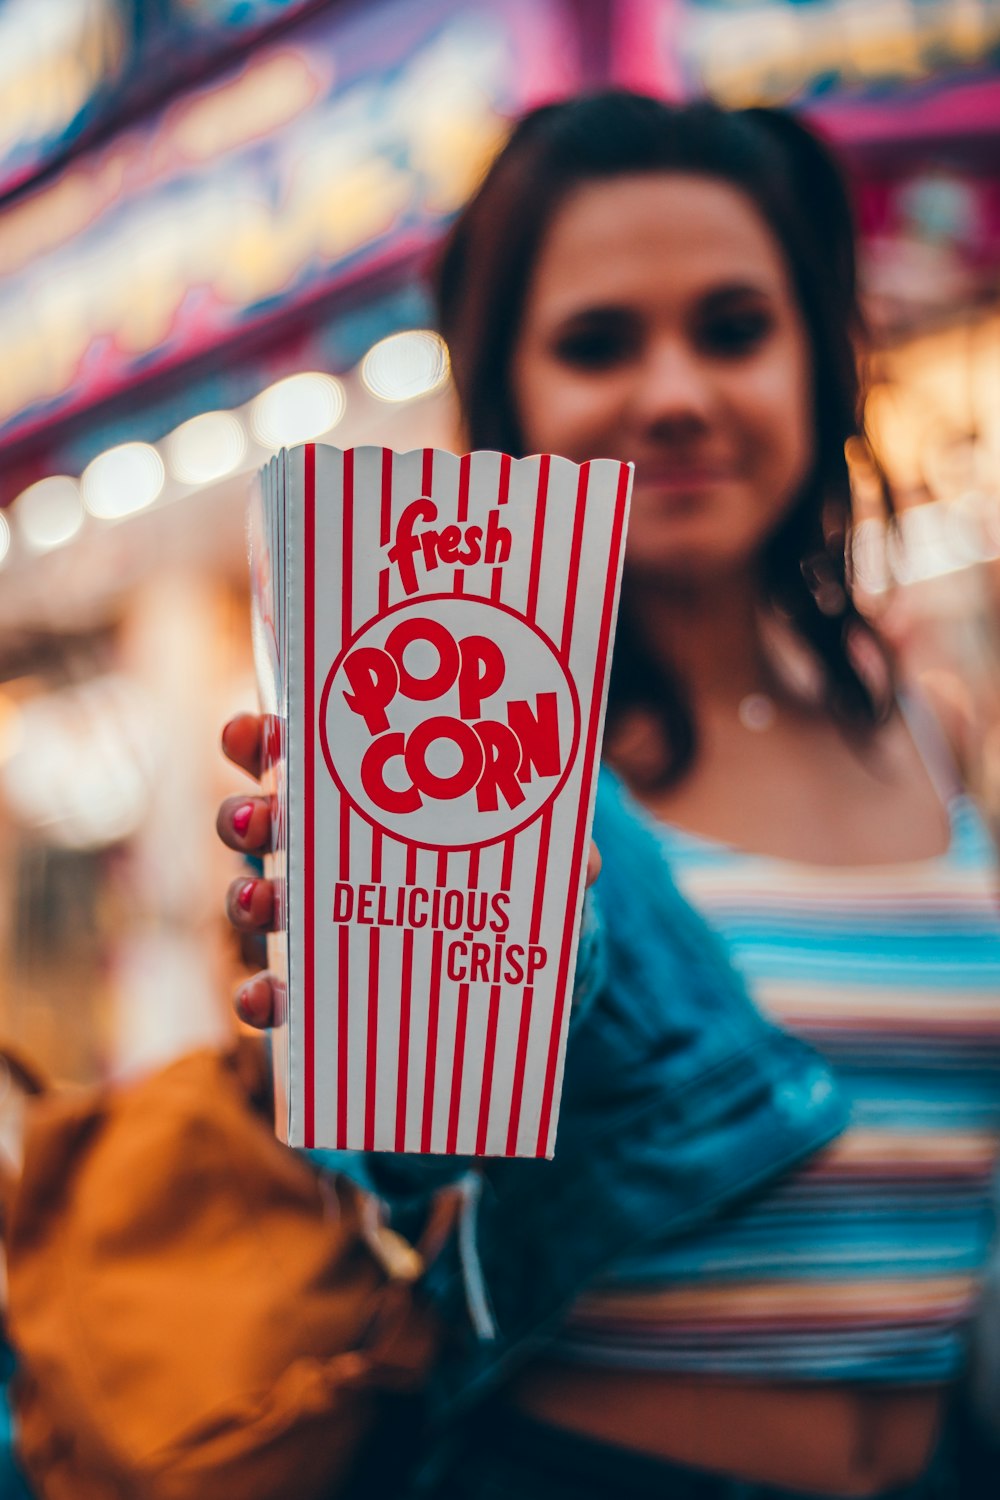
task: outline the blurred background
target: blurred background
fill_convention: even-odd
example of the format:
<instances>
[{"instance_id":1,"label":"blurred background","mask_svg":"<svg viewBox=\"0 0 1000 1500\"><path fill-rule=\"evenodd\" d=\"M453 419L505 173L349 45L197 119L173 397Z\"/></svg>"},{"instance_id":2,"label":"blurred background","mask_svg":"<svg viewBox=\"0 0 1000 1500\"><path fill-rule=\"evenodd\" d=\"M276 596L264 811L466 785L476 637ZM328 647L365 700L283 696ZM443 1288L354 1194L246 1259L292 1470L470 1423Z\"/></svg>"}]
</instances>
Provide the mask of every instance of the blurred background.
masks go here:
<instances>
[{"instance_id":1,"label":"blurred background","mask_svg":"<svg viewBox=\"0 0 1000 1500\"><path fill-rule=\"evenodd\" d=\"M313 438L404 447L456 443L446 350L430 330L420 268L516 112L610 80L671 97L706 91L729 104L784 103L804 112L838 148L854 183L863 236L865 293L876 341L869 419L900 519L886 535L883 486L864 452L851 454L860 523L855 564L864 596L918 672L932 675L968 724L969 765L990 810L1000 820L1000 0L297 0L0 0L0 1030L66 1079L120 1074L227 1030L236 961L220 907L232 863L212 836L216 800L241 784L216 749L223 719L255 701L249 640L244 517L248 479L276 446Z\"/></svg>"}]
</instances>

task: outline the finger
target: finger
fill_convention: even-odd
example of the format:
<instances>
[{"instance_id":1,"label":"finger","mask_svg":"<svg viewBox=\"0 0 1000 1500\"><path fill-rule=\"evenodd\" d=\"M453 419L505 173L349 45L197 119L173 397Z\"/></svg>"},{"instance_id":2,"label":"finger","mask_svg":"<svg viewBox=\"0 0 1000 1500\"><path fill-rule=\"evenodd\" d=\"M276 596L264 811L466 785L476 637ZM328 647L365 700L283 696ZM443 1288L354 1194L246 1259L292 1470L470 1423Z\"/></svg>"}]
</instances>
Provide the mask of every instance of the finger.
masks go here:
<instances>
[{"instance_id":1,"label":"finger","mask_svg":"<svg viewBox=\"0 0 1000 1500\"><path fill-rule=\"evenodd\" d=\"M244 878L232 882L227 890L226 909L230 923L241 932L268 931L273 921L274 909L274 887L270 880L263 878Z\"/></svg>"},{"instance_id":2,"label":"finger","mask_svg":"<svg viewBox=\"0 0 1000 1500\"><path fill-rule=\"evenodd\" d=\"M223 752L229 760L256 778L260 777L263 736L263 716L242 712L227 722L222 731L221 741Z\"/></svg>"},{"instance_id":3,"label":"finger","mask_svg":"<svg viewBox=\"0 0 1000 1500\"><path fill-rule=\"evenodd\" d=\"M240 961L245 971L251 973L266 967L268 962L268 944L267 933L260 931L241 931L237 933L234 928L234 935L237 940Z\"/></svg>"},{"instance_id":4,"label":"finger","mask_svg":"<svg viewBox=\"0 0 1000 1500\"><path fill-rule=\"evenodd\" d=\"M590 845L587 864L586 883L588 887L595 882L600 872L602 863L601 855L593 840Z\"/></svg>"},{"instance_id":5,"label":"finger","mask_svg":"<svg viewBox=\"0 0 1000 1500\"><path fill-rule=\"evenodd\" d=\"M234 998L234 1007L240 1020L254 1028L265 1029L273 1024L275 1009L275 997L271 973L263 972L253 976L239 987Z\"/></svg>"},{"instance_id":6,"label":"finger","mask_svg":"<svg viewBox=\"0 0 1000 1500\"><path fill-rule=\"evenodd\" d=\"M265 797L230 796L223 801L217 814L216 829L219 837L227 847L242 852L264 852L270 848L271 821L269 804Z\"/></svg>"}]
</instances>

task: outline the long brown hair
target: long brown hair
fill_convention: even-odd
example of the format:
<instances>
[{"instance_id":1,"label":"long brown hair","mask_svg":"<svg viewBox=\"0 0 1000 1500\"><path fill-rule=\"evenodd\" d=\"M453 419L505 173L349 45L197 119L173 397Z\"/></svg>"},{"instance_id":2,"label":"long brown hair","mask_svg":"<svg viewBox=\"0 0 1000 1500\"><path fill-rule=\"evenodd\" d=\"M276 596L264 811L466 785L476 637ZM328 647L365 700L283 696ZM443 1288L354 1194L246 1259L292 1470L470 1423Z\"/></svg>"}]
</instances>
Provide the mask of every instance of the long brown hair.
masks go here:
<instances>
[{"instance_id":1,"label":"long brown hair","mask_svg":"<svg viewBox=\"0 0 1000 1500\"><path fill-rule=\"evenodd\" d=\"M621 90L609 90L537 109L522 118L448 236L436 264L433 285L470 446L524 454L510 383L511 358L533 269L547 229L568 193L578 185L626 174L676 172L710 176L731 184L751 199L783 249L809 339L814 373L814 464L800 493L764 547L761 562L764 600L785 619L821 665L830 710L848 731L867 733L887 714L892 671L885 672L886 691L877 693L856 668L854 647L865 637L885 659L877 636L852 603L850 588L851 499L844 443L862 433L862 401L856 353L862 322L857 296L854 226L843 179L826 149L790 115L762 108L731 112L706 101L676 106ZM667 747L663 781L676 779L689 768L697 751L693 720L680 683L645 648L631 619L625 590L609 698L609 729L634 707L650 710L663 727Z\"/></svg>"}]
</instances>

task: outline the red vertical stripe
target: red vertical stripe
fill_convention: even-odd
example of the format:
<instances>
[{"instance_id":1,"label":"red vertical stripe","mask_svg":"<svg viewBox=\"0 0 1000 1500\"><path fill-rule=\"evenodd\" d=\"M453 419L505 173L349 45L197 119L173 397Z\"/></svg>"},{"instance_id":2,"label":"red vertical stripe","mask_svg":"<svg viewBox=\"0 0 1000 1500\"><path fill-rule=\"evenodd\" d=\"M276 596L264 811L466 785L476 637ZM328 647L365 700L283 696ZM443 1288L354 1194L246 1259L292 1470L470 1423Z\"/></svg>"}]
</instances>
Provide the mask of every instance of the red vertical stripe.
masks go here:
<instances>
[{"instance_id":1,"label":"red vertical stripe","mask_svg":"<svg viewBox=\"0 0 1000 1500\"><path fill-rule=\"evenodd\" d=\"M488 1021L484 1058L483 1080L477 1129L476 1155L485 1155L494 1074L496 1045L501 989L501 985L492 985L490 994Z\"/></svg>"},{"instance_id":2,"label":"red vertical stripe","mask_svg":"<svg viewBox=\"0 0 1000 1500\"><path fill-rule=\"evenodd\" d=\"M303 1016L304 1100L303 1140L307 1148L315 1143L315 852L314 835L315 813L315 747L318 727L315 720L315 582L316 560L315 535L315 445L308 444L304 453L304 552L305 571L304 594L304 811Z\"/></svg>"},{"instance_id":3,"label":"red vertical stripe","mask_svg":"<svg viewBox=\"0 0 1000 1500\"><path fill-rule=\"evenodd\" d=\"M459 480L457 502L457 521L461 526L468 521L468 508L470 477L471 454L464 454L459 461ZM453 577L452 591L456 595L462 595L464 591L464 569L460 566L456 566Z\"/></svg>"},{"instance_id":4,"label":"red vertical stripe","mask_svg":"<svg viewBox=\"0 0 1000 1500\"><path fill-rule=\"evenodd\" d=\"M366 1151L374 1150L375 1111L377 1092L377 1074L379 970L380 966L380 932L376 925L371 930L369 936L369 961L367 1011L364 1147Z\"/></svg>"},{"instance_id":5,"label":"red vertical stripe","mask_svg":"<svg viewBox=\"0 0 1000 1500\"><path fill-rule=\"evenodd\" d=\"M500 986L493 986L491 990L487 1032L484 1056L476 1150L477 1154L483 1154L492 1091L499 1004ZM472 848L469 855L468 885L470 890L478 889L480 878L480 848Z\"/></svg>"},{"instance_id":6,"label":"red vertical stripe","mask_svg":"<svg viewBox=\"0 0 1000 1500\"><path fill-rule=\"evenodd\" d=\"M364 1150L374 1150L375 1114L377 1091L377 1067L379 1015L380 930L376 924L369 932L369 952L365 1086ZM383 833L373 828L371 850L371 881L381 885L383 860Z\"/></svg>"},{"instance_id":7,"label":"red vertical stripe","mask_svg":"<svg viewBox=\"0 0 1000 1500\"><path fill-rule=\"evenodd\" d=\"M564 663L568 662L579 580L586 502L590 473L590 463L584 463L581 467L578 482L567 582L561 646L561 655Z\"/></svg>"},{"instance_id":8,"label":"red vertical stripe","mask_svg":"<svg viewBox=\"0 0 1000 1500\"><path fill-rule=\"evenodd\" d=\"M403 929L402 946L402 963L400 1009L400 1029L396 1105L395 1151L400 1152L405 1151L406 1139L406 1117L408 1094L409 1051L411 1022L413 949L414 933L412 928L407 927Z\"/></svg>"},{"instance_id":9,"label":"red vertical stripe","mask_svg":"<svg viewBox=\"0 0 1000 1500\"><path fill-rule=\"evenodd\" d=\"M349 955L350 947L350 928L344 923L339 932L338 973L337 1077L336 1135L338 1148L346 1149L348 1140ZM350 639L353 627L353 562L354 498L354 451L349 449L343 455L343 493L341 546L342 568L342 607L341 622L342 644ZM350 871L350 807L343 799L340 807L339 854L339 870L342 881L348 879Z\"/></svg>"},{"instance_id":10,"label":"red vertical stripe","mask_svg":"<svg viewBox=\"0 0 1000 1500\"><path fill-rule=\"evenodd\" d=\"M438 930L433 934L428 1019L428 1027L421 1137L421 1151L427 1154L431 1149L439 1017L443 937L442 931Z\"/></svg>"},{"instance_id":11,"label":"red vertical stripe","mask_svg":"<svg viewBox=\"0 0 1000 1500\"><path fill-rule=\"evenodd\" d=\"M500 460L499 480L497 502L502 507L508 503L512 460L508 454L502 454ZM493 602L500 602L502 588L503 566L497 566L493 569L491 581L490 597Z\"/></svg>"},{"instance_id":12,"label":"red vertical stripe","mask_svg":"<svg viewBox=\"0 0 1000 1500\"><path fill-rule=\"evenodd\" d=\"M623 465L620 474L610 548L612 566L609 570L603 605L600 631L584 756L584 764L593 766L592 776L597 774L594 762L602 696L596 686L604 682L611 631L617 567L622 542L629 471ZM557 1002L550 1035L536 1152L540 1156L546 1155L553 1103L571 941L579 898L579 888L571 883L568 899L556 985ZM582 873L590 786L582 787L574 839L571 869Z\"/></svg>"},{"instance_id":13,"label":"red vertical stripe","mask_svg":"<svg viewBox=\"0 0 1000 1500\"><path fill-rule=\"evenodd\" d=\"M465 524L468 519L468 505L470 481L471 455L467 453L460 458L459 465L459 482L457 508L457 519L459 524Z\"/></svg>"},{"instance_id":14,"label":"red vertical stripe","mask_svg":"<svg viewBox=\"0 0 1000 1500\"><path fill-rule=\"evenodd\" d=\"M338 874L341 881L349 879L350 867L350 806L346 799L342 798L340 802L339 815L338 846Z\"/></svg>"},{"instance_id":15,"label":"red vertical stripe","mask_svg":"<svg viewBox=\"0 0 1000 1500\"><path fill-rule=\"evenodd\" d=\"M412 975L414 932L408 925L403 929L400 1011L400 1026L397 1080L395 1150L399 1152L405 1151L412 999ZM411 888L416 882L416 848L409 844L406 851L405 882Z\"/></svg>"},{"instance_id":16,"label":"red vertical stripe","mask_svg":"<svg viewBox=\"0 0 1000 1500\"><path fill-rule=\"evenodd\" d=\"M364 1149L370 1150L374 1148L379 1018L380 931L376 925L369 933L369 953L365 1088ZM382 449L380 494L379 537L381 547L387 547L391 539L391 514L394 453L386 447ZM383 834L375 828L372 833L371 860L371 880L378 885L382 880L383 854ZM389 569L384 567L378 574L378 609L385 612L389 603Z\"/></svg>"},{"instance_id":17,"label":"red vertical stripe","mask_svg":"<svg viewBox=\"0 0 1000 1500\"><path fill-rule=\"evenodd\" d=\"M507 1143L507 1154L513 1154L516 1148L523 1099L528 1039L534 992L533 985L524 989L512 1089L512 1098ZM551 830L552 812L550 807L540 818L539 842L529 935L529 943L537 943L540 931Z\"/></svg>"},{"instance_id":18,"label":"red vertical stripe","mask_svg":"<svg viewBox=\"0 0 1000 1500\"><path fill-rule=\"evenodd\" d=\"M498 504L502 506L508 503L512 457L505 453L501 455L498 492Z\"/></svg>"},{"instance_id":19,"label":"red vertical stripe","mask_svg":"<svg viewBox=\"0 0 1000 1500\"><path fill-rule=\"evenodd\" d=\"M354 450L348 450L344 453L343 514L342 541L341 553L343 561L342 604L342 646L348 642L352 634L353 602L353 521L354 499Z\"/></svg>"},{"instance_id":20,"label":"red vertical stripe","mask_svg":"<svg viewBox=\"0 0 1000 1500\"><path fill-rule=\"evenodd\" d=\"M391 515L393 464L394 455L392 449L384 448L382 455L380 521L380 546L387 547L391 539Z\"/></svg>"},{"instance_id":21,"label":"red vertical stripe","mask_svg":"<svg viewBox=\"0 0 1000 1500\"><path fill-rule=\"evenodd\" d=\"M429 1001L427 1058L425 1070L421 1151L429 1152L433 1125L433 1117L440 1006L443 932L439 930L434 932ZM436 885L441 888L446 887L448 874L448 851L442 850L437 854L436 869Z\"/></svg>"},{"instance_id":22,"label":"red vertical stripe","mask_svg":"<svg viewBox=\"0 0 1000 1500\"><path fill-rule=\"evenodd\" d=\"M511 884L516 838L509 837L504 841L500 883L503 890L508 890Z\"/></svg>"},{"instance_id":23,"label":"red vertical stripe","mask_svg":"<svg viewBox=\"0 0 1000 1500\"><path fill-rule=\"evenodd\" d=\"M391 541L391 520L393 463L394 455L391 449L385 447L382 452L380 509L380 524L379 528L380 546L385 549ZM378 584L378 610L382 612L388 609L390 577L388 567L379 571Z\"/></svg>"},{"instance_id":24,"label":"red vertical stripe","mask_svg":"<svg viewBox=\"0 0 1000 1500\"><path fill-rule=\"evenodd\" d=\"M430 495L433 483L434 450L426 447L423 451L422 468L422 492L425 496Z\"/></svg>"},{"instance_id":25,"label":"red vertical stripe","mask_svg":"<svg viewBox=\"0 0 1000 1500\"><path fill-rule=\"evenodd\" d=\"M464 1058L470 986L466 983L458 985L457 1011L452 1078L446 1146L447 1153L456 1152L463 1076L464 1072Z\"/></svg>"},{"instance_id":26,"label":"red vertical stripe","mask_svg":"<svg viewBox=\"0 0 1000 1500\"><path fill-rule=\"evenodd\" d=\"M347 923L339 925L338 938L338 1008L337 1031L337 1110L336 1141L338 1149L347 1149L347 1139L349 1008L349 973L350 929ZM348 879L350 868L350 806L343 798L340 807L339 852L339 875L341 880Z\"/></svg>"},{"instance_id":27,"label":"red vertical stripe","mask_svg":"<svg viewBox=\"0 0 1000 1500\"><path fill-rule=\"evenodd\" d=\"M338 928L338 1000L336 1144L338 1149L347 1149L347 1102L348 1068L347 1064L348 1022L349 957L350 933L348 925L344 923Z\"/></svg>"},{"instance_id":28,"label":"red vertical stripe","mask_svg":"<svg viewBox=\"0 0 1000 1500\"><path fill-rule=\"evenodd\" d=\"M523 1081L526 1066L527 1048L534 994L534 986L526 988L523 995L515 1060L515 1078L519 1078ZM520 1100L516 1111L512 1108L508 1126L505 1154L509 1156L516 1155L520 1112Z\"/></svg>"},{"instance_id":29,"label":"red vertical stripe","mask_svg":"<svg viewBox=\"0 0 1000 1500\"><path fill-rule=\"evenodd\" d=\"M537 943L540 932L542 909L544 902L545 882L552 823L552 809L550 805L542 815L540 822L537 872L530 925L530 943Z\"/></svg>"},{"instance_id":30,"label":"red vertical stripe","mask_svg":"<svg viewBox=\"0 0 1000 1500\"><path fill-rule=\"evenodd\" d=\"M543 455L540 460L530 568L526 612L528 619L533 621L536 614L540 579L543 533L546 510L550 465L550 455Z\"/></svg>"}]
</instances>

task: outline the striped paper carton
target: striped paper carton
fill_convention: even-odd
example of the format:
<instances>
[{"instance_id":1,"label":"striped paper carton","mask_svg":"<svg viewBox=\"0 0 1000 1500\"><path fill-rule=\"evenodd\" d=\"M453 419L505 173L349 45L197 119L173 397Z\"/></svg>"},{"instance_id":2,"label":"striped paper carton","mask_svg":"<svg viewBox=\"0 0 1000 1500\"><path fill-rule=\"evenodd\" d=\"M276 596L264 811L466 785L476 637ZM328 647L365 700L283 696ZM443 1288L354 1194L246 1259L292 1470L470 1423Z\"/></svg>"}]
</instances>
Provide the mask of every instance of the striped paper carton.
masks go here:
<instances>
[{"instance_id":1,"label":"striped paper carton","mask_svg":"<svg viewBox=\"0 0 1000 1500\"><path fill-rule=\"evenodd\" d=\"M579 466L551 455L517 460L490 451L470 454L307 445L279 454L264 470L250 519L255 641L268 744L279 924L269 955L280 993L275 1053L279 1133L292 1144L370 1150L550 1156L553 1150L632 468L606 459Z\"/></svg>"}]
</instances>

